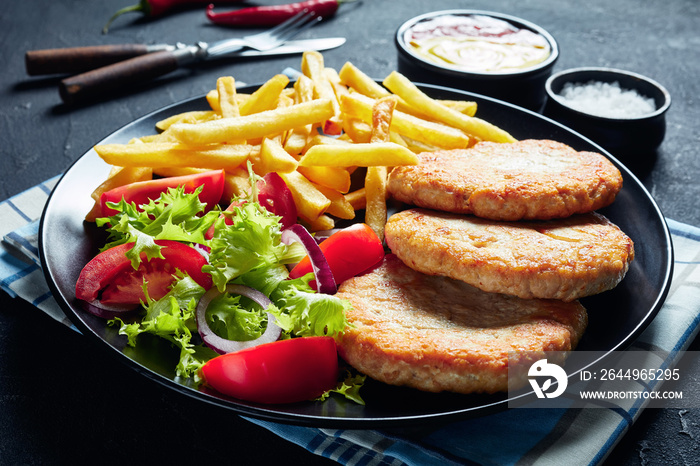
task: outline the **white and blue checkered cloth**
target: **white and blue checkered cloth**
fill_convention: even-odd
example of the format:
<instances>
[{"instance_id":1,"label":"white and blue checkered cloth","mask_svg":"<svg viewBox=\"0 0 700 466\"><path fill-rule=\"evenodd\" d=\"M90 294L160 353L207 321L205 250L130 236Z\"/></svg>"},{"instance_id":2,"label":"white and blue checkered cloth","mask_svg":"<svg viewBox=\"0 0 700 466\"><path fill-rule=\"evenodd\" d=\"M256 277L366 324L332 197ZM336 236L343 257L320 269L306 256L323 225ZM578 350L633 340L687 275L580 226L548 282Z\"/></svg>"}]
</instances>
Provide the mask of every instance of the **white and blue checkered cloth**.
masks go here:
<instances>
[{"instance_id":1,"label":"white and blue checkered cloth","mask_svg":"<svg viewBox=\"0 0 700 466\"><path fill-rule=\"evenodd\" d=\"M600 464L646 406L641 400L625 409L514 409L483 417L456 422L421 435L401 436L378 430L341 430L291 426L253 419L249 420L314 453L347 465L422 465L479 464L492 465L514 464L553 465L570 464L574 457L577 464ZM0 287L14 297L24 299L70 328L75 329L52 297L40 268L37 246L38 220L51 190L58 180L56 177L0 203L0 236L3 240L0 249ZM644 348L654 347L673 355L684 351L697 334L700 320L700 229L668 219L673 241L675 260L672 286L665 303L655 319L634 345ZM675 361L663 361L664 365L672 365Z\"/></svg>"}]
</instances>

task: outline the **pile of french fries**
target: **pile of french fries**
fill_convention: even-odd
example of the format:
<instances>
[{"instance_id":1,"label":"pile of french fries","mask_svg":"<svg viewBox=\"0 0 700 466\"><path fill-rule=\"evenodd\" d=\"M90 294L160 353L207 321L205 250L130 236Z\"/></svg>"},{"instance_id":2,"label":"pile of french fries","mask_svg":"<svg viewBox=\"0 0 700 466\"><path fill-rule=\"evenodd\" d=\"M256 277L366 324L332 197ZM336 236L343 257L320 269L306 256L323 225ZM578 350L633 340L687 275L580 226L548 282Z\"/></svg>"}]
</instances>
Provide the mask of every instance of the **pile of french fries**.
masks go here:
<instances>
[{"instance_id":1,"label":"pile of french fries","mask_svg":"<svg viewBox=\"0 0 700 466\"><path fill-rule=\"evenodd\" d=\"M297 207L300 221L312 231L333 229L337 221L354 219L358 210L364 210L364 220L382 238L387 216L387 177L393 166L419 164L418 152L465 148L479 141L514 142L513 137L502 129L475 116L476 102L432 99L399 72L392 72L380 85L348 61L339 71L325 66L323 56L318 52L307 52L302 55L301 74L291 87L287 75L275 75L251 94L238 94L233 76L219 77L215 88L206 95L210 110L194 111L174 115L157 123L157 134L137 138L126 144L95 145L96 154L113 167L109 176L92 194L96 202L103 192L121 185L153 178L184 175L215 169L224 169L226 173L225 197L245 196L250 189L247 167L249 161L257 175L263 176L270 172L277 172L290 188ZM359 173L365 185L351 187L351 175L358 169L367 170ZM99 211L97 206L85 219L93 220Z\"/></svg>"}]
</instances>

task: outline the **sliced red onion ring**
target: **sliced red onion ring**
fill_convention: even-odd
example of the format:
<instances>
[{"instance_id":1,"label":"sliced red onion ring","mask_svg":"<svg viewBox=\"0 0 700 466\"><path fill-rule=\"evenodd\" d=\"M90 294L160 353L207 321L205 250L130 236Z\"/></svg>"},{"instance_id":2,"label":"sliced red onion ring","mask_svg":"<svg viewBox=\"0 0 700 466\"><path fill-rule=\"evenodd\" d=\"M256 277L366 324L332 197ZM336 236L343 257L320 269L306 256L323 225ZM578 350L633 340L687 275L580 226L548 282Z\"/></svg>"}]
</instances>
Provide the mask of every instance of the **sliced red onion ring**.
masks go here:
<instances>
[{"instance_id":1,"label":"sliced red onion ring","mask_svg":"<svg viewBox=\"0 0 700 466\"><path fill-rule=\"evenodd\" d=\"M193 243L192 246L196 251L200 253L203 257L209 261L209 255L211 251L211 247L201 244L197 243Z\"/></svg>"},{"instance_id":2,"label":"sliced red onion ring","mask_svg":"<svg viewBox=\"0 0 700 466\"><path fill-rule=\"evenodd\" d=\"M315 276L318 292L328 294L335 294L337 290L337 286L331 270L326 259L317 242L303 226L299 224L294 224L283 230L281 236L281 241L286 244L296 241L302 244L306 251L311 263Z\"/></svg>"},{"instance_id":3,"label":"sliced red onion ring","mask_svg":"<svg viewBox=\"0 0 700 466\"><path fill-rule=\"evenodd\" d=\"M196 318L198 331L204 342L212 349L220 354L224 354L239 351L243 349L253 347L262 344L276 341L280 336L282 329L277 325L274 315L268 312L267 315L268 320L265 332L258 338L254 340L244 341L235 341L226 339L219 336L214 333L206 322L205 313L209 304L213 299L221 294L216 287L213 287L200 298L196 311ZM248 286L242 285L229 284L226 289L228 293L242 295L256 302L265 309L272 303L264 294Z\"/></svg>"},{"instance_id":4,"label":"sliced red onion ring","mask_svg":"<svg viewBox=\"0 0 700 466\"><path fill-rule=\"evenodd\" d=\"M140 305L106 305L97 299L90 302L86 301L81 301L84 309L88 312L98 317L109 320L118 317L122 317L139 309Z\"/></svg>"}]
</instances>

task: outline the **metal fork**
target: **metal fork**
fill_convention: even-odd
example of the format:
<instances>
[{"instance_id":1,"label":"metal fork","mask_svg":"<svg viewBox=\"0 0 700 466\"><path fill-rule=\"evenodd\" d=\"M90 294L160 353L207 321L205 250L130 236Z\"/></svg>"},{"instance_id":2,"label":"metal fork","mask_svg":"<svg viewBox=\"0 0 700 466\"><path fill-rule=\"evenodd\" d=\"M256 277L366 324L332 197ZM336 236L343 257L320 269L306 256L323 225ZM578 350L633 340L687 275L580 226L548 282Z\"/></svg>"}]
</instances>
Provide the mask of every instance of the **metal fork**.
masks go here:
<instances>
[{"instance_id":1,"label":"metal fork","mask_svg":"<svg viewBox=\"0 0 700 466\"><path fill-rule=\"evenodd\" d=\"M261 33L239 38L233 38L220 41L210 45L205 49L210 56L215 56L232 52L246 47L261 51L268 51L281 45L312 26L322 18L314 13L307 10L303 10L277 26Z\"/></svg>"},{"instance_id":2,"label":"metal fork","mask_svg":"<svg viewBox=\"0 0 700 466\"><path fill-rule=\"evenodd\" d=\"M281 24L264 32L241 38L232 38L212 43L201 42L192 45L180 44L169 46L166 49L149 53L96 69L62 80L59 86L59 92L64 103L74 103L115 89L158 77L171 72L181 67L204 60L218 57L247 48L263 52L274 49L308 28L322 18L304 10Z\"/></svg>"}]
</instances>

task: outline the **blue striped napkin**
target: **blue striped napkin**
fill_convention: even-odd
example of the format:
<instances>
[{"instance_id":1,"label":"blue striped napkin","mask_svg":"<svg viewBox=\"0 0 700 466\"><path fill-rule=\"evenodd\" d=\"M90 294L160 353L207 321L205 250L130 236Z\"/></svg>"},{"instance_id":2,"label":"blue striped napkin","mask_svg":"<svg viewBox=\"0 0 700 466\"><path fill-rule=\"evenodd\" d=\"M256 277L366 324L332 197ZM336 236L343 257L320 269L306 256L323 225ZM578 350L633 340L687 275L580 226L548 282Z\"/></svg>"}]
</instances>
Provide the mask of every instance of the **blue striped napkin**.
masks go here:
<instances>
[{"instance_id":1,"label":"blue striped napkin","mask_svg":"<svg viewBox=\"0 0 700 466\"><path fill-rule=\"evenodd\" d=\"M379 430L351 430L323 429L285 425L254 419L248 420L316 454L332 459L343 465L376 465L471 464L496 465L522 463L540 465L569 464L574 457L578 464L600 464L646 406L641 400L625 409L514 409L479 418L456 422L419 435L407 436ZM56 177L0 203L0 235L3 239L0 249L0 286L4 291L27 301L69 327L74 328L51 295L40 268L37 247L38 220L51 189L57 181ZM633 345L642 348L657 348L673 355L686 349L698 332L700 315L700 229L668 219L674 246L675 262L673 283L665 304L653 322ZM675 361L669 360L662 363L671 366Z\"/></svg>"}]
</instances>

